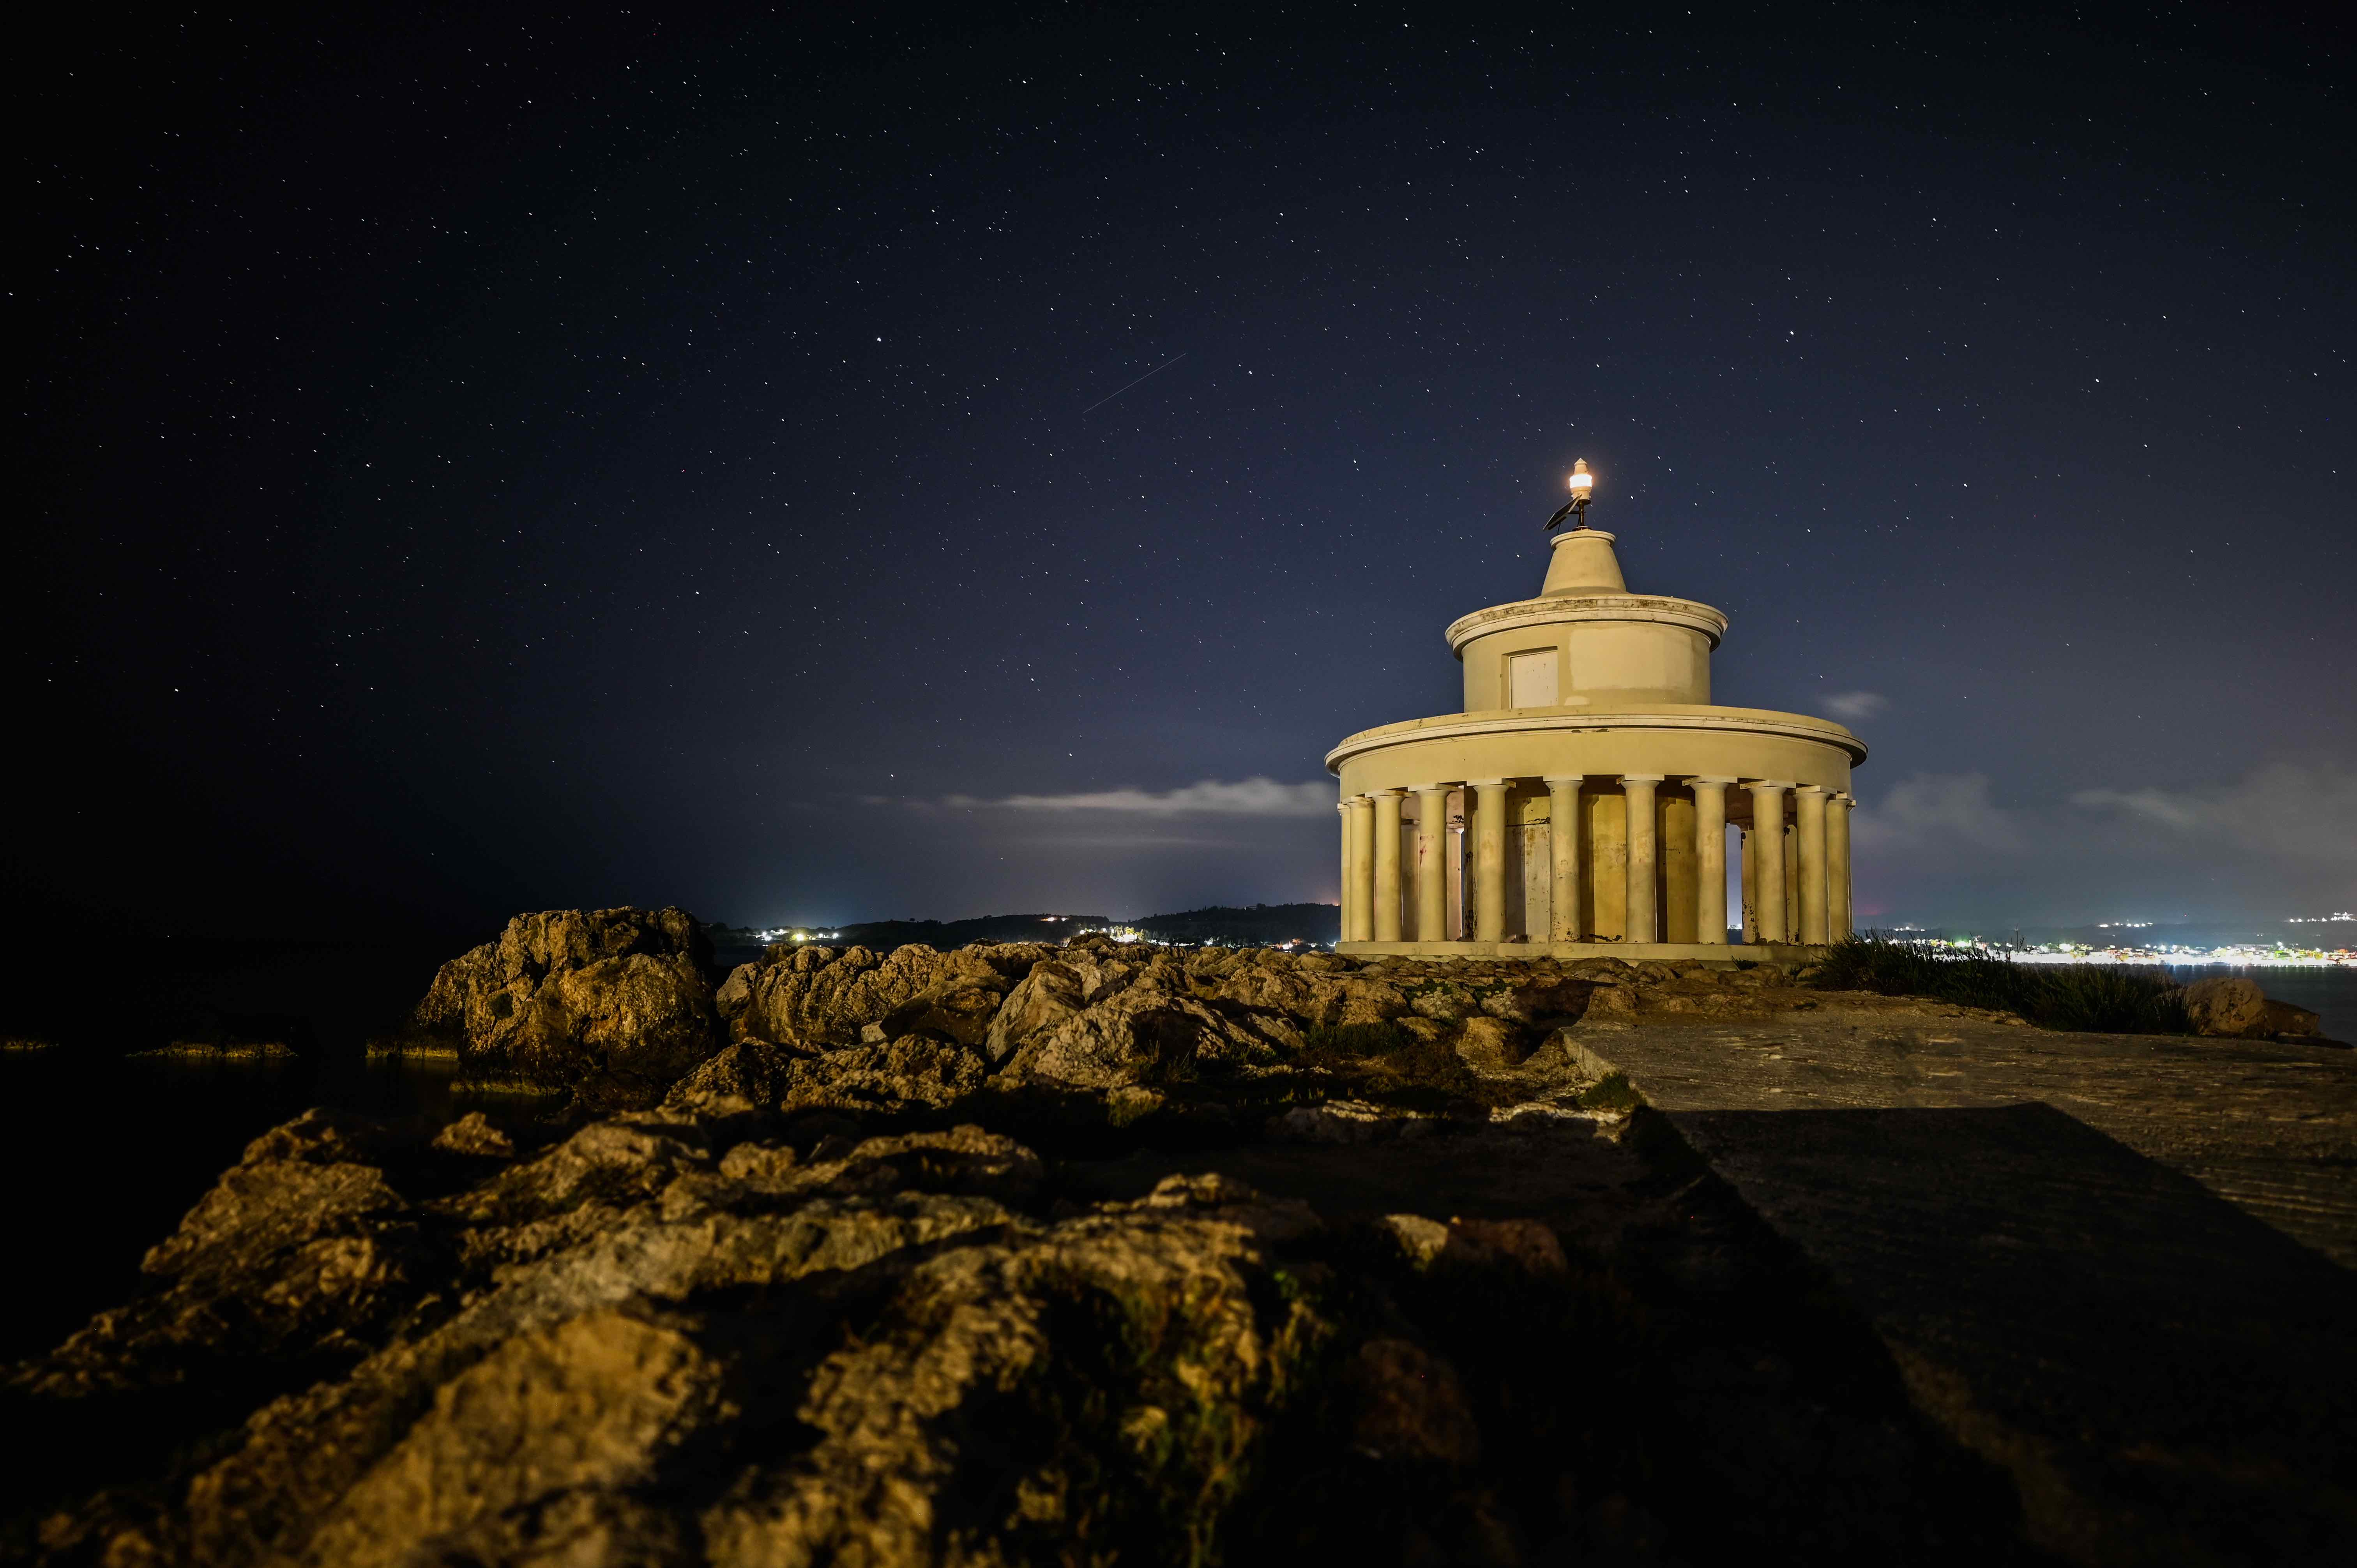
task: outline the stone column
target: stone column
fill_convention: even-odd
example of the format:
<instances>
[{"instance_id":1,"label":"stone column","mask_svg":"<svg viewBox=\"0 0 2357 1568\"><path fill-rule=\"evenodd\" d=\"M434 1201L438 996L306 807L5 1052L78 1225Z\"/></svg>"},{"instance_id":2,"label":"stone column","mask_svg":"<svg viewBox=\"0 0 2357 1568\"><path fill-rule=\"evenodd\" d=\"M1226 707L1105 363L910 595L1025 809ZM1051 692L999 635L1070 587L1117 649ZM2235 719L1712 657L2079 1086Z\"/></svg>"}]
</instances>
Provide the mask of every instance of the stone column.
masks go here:
<instances>
[{"instance_id":1,"label":"stone column","mask_svg":"<svg viewBox=\"0 0 2357 1568\"><path fill-rule=\"evenodd\" d=\"M1784 866L1783 800L1790 782L1754 779L1746 785L1751 798L1753 817L1749 870L1753 873L1746 904L1755 924L1748 934L1751 942L1782 942L1790 940L1785 921L1786 899Z\"/></svg>"},{"instance_id":2,"label":"stone column","mask_svg":"<svg viewBox=\"0 0 2357 1568\"><path fill-rule=\"evenodd\" d=\"M1826 822L1826 867L1828 941L1842 941L1853 935L1849 812L1857 802L1846 791L1833 795Z\"/></svg>"},{"instance_id":3,"label":"stone column","mask_svg":"<svg viewBox=\"0 0 2357 1568\"><path fill-rule=\"evenodd\" d=\"M1725 790L1734 779L1695 777L1689 781L1695 794L1696 824L1695 891L1697 941L1710 945L1725 945L1727 933L1725 850Z\"/></svg>"},{"instance_id":4,"label":"stone column","mask_svg":"<svg viewBox=\"0 0 2357 1568\"><path fill-rule=\"evenodd\" d=\"M1820 786L1805 785L1795 789L1795 834L1799 879L1798 897L1799 940L1804 943L1822 944L1829 940L1826 852L1828 791Z\"/></svg>"},{"instance_id":5,"label":"stone column","mask_svg":"<svg viewBox=\"0 0 2357 1568\"><path fill-rule=\"evenodd\" d=\"M1663 776L1624 776L1620 779L1625 800L1627 859L1625 879L1624 942L1652 942L1661 940L1656 891L1657 850L1655 787L1663 781Z\"/></svg>"},{"instance_id":6,"label":"stone column","mask_svg":"<svg viewBox=\"0 0 2357 1568\"><path fill-rule=\"evenodd\" d=\"M1339 885L1339 939L1344 940L1350 940L1351 925L1351 830L1348 799L1337 802L1338 826L1340 843Z\"/></svg>"},{"instance_id":7,"label":"stone column","mask_svg":"<svg viewBox=\"0 0 2357 1568\"><path fill-rule=\"evenodd\" d=\"M1476 928L1475 940L1485 942L1501 942L1504 938L1506 839L1509 782L1502 779L1470 781L1479 797L1474 823Z\"/></svg>"},{"instance_id":8,"label":"stone column","mask_svg":"<svg viewBox=\"0 0 2357 1568\"><path fill-rule=\"evenodd\" d=\"M1696 940L1696 924L1695 856L1696 853L1695 804L1687 794L1662 792L1659 797L1659 862L1656 879L1657 896L1661 905L1662 940L1670 943L1691 943Z\"/></svg>"},{"instance_id":9,"label":"stone column","mask_svg":"<svg viewBox=\"0 0 2357 1568\"><path fill-rule=\"evenodd\" d=\"M1744 940L1747 944L1761 941L1756 908L1758 885L1756 853L1757 835L1752 827L1739 827L1739 892Z\"/></svg>"},{"instance_id":10,"label":"stone column","mask_svg":"<svg viewBox=\"0 0 2357 1568\"><path fill-rule=\"evenodd\" d=\"M1580 906L1580 792L1584 779L1577 776L1546 778L1551 798L1551 914L1549 940L1554 942L1579 942L1585 930L1584 912Z\"/></svg>"},{"instance_id":11,"label":"stone column","mask_svg":"<svg viewBox=\"0 0 2357 1568\"><path fill-rule=\"evenodd\" d=\"M1373 791L1372 873L1373 891L1372 940L1395 942L1401 940L1402 910L1401 863L1403 791L1395 789Z\"/></svg>"},{"instance_id":12,"label":"stone column","mask_svg":"<svg viewBox=\"0 0 2357 1568\"><path fill-rule=\"evenodd\" d=\"M1415 940L1421 943L1454 940L1447 926L1448 800L1450 786L1437 783L1414 786L1417 805L1415 873L1416 895Z\"/></svg>"},{"instance_id":13,"label":"stone column","mask_svg":"<svg viewBox=\"0 0 2357 1568\"><path fill-rule=\"evenodd\" d=\"M1365 941L1372 939L1372 802L1369 796L1360 795L1347 800L1348 842L1344 936L1348 941Z\"/></svg>"},{"instance_id":14,"label":"stone column","mask_svg":"<svg viewBox=\"0 0 2357 1568\"><path fill-rule=\"evenodd\" d=\"M1784 829L1782 843L1784 878L1784 907L1783 928L1786 941L1797 941L1799 930L1799 880L1795 825L1788 822Z\"/></svg>"}]
</instances>

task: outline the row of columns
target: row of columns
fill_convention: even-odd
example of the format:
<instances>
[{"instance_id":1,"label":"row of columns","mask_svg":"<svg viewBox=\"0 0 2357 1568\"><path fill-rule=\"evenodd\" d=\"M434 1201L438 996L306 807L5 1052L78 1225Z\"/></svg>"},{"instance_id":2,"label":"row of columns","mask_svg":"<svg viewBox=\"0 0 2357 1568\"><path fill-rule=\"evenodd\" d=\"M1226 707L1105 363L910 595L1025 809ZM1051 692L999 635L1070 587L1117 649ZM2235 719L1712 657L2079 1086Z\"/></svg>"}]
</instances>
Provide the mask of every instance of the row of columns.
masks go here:
<instances>
[{"instance_id":1,"label":"row of columns","mask_svg":"<svg viewBox=\"0 0 2357 1568\"><path fill-rule=\"evenodd\" d=\"M1851 934L1849 811L1857 803L1848 794L1792 781L1694 776L1684 779L1695 800L1694 905L1699 942L1723 946L1727 940L1726 789L1740 786L1750 797L1752 826L1744 830L1741 880L1746 942L1824 943ZM1474 941L1505 940L1507 837L1512 779L1495 779L1378 790L1342 800L1342 933L1344 940L1402 941L1404 797L1416 797L1415 866L1415 930L1421 941L1448 926L1447 843L1448 795L1461 787L1473 795L1467 855L1472 871ZM1658 791L1666 776L1628 774L1618 779L1626 801L1624 940L1656 940L1660 936ZM1587 924L1582 908L1577 814L1585 777L1545 778L1551 799L1550 929L1542 940L1581 941Z\"/></svg>"}]
</instances>

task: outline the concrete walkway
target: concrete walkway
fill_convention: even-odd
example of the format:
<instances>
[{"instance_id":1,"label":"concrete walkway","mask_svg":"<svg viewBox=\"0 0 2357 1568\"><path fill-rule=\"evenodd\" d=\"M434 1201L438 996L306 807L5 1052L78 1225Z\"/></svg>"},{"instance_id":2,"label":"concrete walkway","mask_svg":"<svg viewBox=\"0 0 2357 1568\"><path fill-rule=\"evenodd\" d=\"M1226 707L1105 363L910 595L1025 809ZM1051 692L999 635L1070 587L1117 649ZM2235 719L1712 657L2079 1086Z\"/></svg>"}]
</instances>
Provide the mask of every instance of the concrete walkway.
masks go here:
<instances>
[{"instance_id":1,"label":"concrete walkway","mask_svg":"<svg viewBox=\"0 0 2357 1568\"><path fill-rule=\"evenodd\" d=\"M2357 1563L2357 1054L2319 1047L2053 1033L1970 1019L1846 1011L1834 1003L1775 1019L1581 1027L1585 1047L1623 1072L1749 1204L1824 1269L1872 1321L1927 1414L2017 1477L2037 1544L2079 1563Z\"/></svg>"}]
</instances>

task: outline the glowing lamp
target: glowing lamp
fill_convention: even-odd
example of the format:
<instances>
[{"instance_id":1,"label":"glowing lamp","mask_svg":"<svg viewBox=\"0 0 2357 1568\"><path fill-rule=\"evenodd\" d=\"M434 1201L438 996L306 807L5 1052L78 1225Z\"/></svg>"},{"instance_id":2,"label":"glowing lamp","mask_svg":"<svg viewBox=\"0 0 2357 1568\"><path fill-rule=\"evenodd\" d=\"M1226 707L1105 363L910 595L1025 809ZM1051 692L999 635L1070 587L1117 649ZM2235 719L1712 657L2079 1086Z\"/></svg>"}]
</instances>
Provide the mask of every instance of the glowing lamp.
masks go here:
<instances>
[{"instance_id":1,"label":"glowing lamp","mask_svg":"<svg viewBox=\"0 0 2357 1568\"><path fill-rule=\"evenodd\" d=\"M1592 499L1594 478L1584 459L1577 460L1567 479L1570 499L1550 518L1545 526L1547 532L1552 532L1567 520L1573 522L1575 529L1585 529L1585 510Z\"/></svg>"}]
</instances>

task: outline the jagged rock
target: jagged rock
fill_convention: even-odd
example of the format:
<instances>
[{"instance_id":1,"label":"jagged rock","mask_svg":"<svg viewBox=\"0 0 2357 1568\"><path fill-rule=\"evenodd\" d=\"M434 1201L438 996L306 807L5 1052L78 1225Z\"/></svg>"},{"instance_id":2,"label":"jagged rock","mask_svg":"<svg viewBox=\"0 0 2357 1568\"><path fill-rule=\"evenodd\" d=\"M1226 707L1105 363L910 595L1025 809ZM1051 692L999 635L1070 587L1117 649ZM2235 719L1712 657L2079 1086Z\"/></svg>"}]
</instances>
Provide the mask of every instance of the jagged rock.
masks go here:
<instances>
[{"instance_id":1,"label":"jagged rock","mask_svg":"<svg viewBox=\"0 0 2357 1568\"><path fill-rule=\"evenodd\" d=\"M617 1311L605 1310L514 1336L435 1391L433 1404L392 1449L337 1499L305 1542L307 1560L350 1568L394 1568L429 1555L467 1560L515 1532L507 1517L513 1510L576 1513L580 1498L627 1498L630 1488L655 1478L662 1460L709 1423L723 1400L723 1368L686 1334ZM621 1532L628 1541L642 1532L646 1521L633 1519ZM536 1519L525 1538L537 1541L551 1530ZM561 1532L578 1541L578 1524Z\"/></svg>"},{"instance_id":2,"label":"jagged rock","mask_svg":"<svg viewBox=\"0 0 2357 1568\"><path fill-rule=\"evenodd\" d=\"M930 1028L969 1045L981 1046L1000 1003L1051 950L1038 944L977 944L946 953L915 943L883 956L865 948L802 947L776 955L743 979L743 1000L730 1021L737 1037L815 1048L859 1044L864 1027L880 1025L890 1036Z\"/></svg>"},{"instance_id":3,"label":"jagged rock","mask_svg":"<svg viewBox=\"0 0 2357 1568\"><path fill-rule=\"evenodd\" d=\"M431 1146L446 1152L479 1156L507 1158L515 1155L517 1146L509 1133L490 1122L483 1112L478 1110L447 1125L436 1136Z\"/></svg>"},{"instance_id":4,"label":"jagged rock","mask_svg":"<svg viewBox=\"0 0 2357 1568\"><path fill-rule=\"evenodd\" d=\"M1222 1011L1188 993L1182 966L1170 959L1158 959L1110 993L1069 1015L1022 1047L1004 1071L1007 1080L1098 1090L1227 1077L1279 1062L1282 1053L1300 1045L1299 1030L1280 1020L1243 1010Z\"/></svg>"},{"instance_id":5,"label":"jagged rock","mask_svg":"<svg viewBox=\"0 0 2357 1568\"><path fill-rule=\"evenodd\" d=\"M910 1033L883 1043L825 1052L796 1060L777 1106L782 1112L823 1108L889 1112L947 1106L983 1087L987 1065L978 1051L955 1040Z\"/></svg>"},{"instance_id":6,"label":"jagged rock","mask_svg":"<svg viewBox=\"0 0 2357 1568\"><path fill-rule=\"evenodd\" d=\"M370 1160L390 1141L367 1123L316 1111L261 1136L140 1265L150 1287L122 1307L101 1314L28 1375L27 1386L52 1398L184 1382L225 1361L313 1368L357 1359L422 1295L433 1263L413 1209Z\"/></svg>"},{"instance_id":7,"label":"jagged rock","mask_svg":"<svg viewBox=\"0 0 2357 1568\"><path fill-rule=\"evenodd\" d=\"M664 1113L709 1124L820 1109L886 1114L948 1106L980 1089L987 1077L987 1062L976 1049L942 1036L911 1034L887 1041L819 1052L805 1052L759 1042L746 1042L730 1047L674 1085L662 1105Z\"/></svg>"},{"instance_id":8,"label":"jagged rock","mask_svg":"<svg viewBox=\"0 0 2357 1568\"><path fill-rule=\"evenodd\" d=\"M457 1041L466 1076L572 1088L596 1083L609 1101L645 1100L718 1049L723 1041L708 974L712 952L698 923L683 910L623 908L518 915L497 940L443 965L413 1017L416 1033Z\"/></svg>"},{"instance_id":9,"label":"jagged rock","mask_svg":"<svg viewBox=\"0 0 2357 1568\"><path fill-rule=\"evenodd\" d=\"M1052 1410L1050 1442L989 1458L1004 1480L956 1508L952 1555L966 1562L1105 1553L1089 1543L1117 1532L1147 1498L1119 1482L1135 1471L1105 1463L1110 1453L1144 1444L1158 1487L1201 1500L1192 1530L1214 1523L1222 1506L1217 1478L1241 1466L1265 1436L1290 1375L1314 1342L1315 1316L1300 1303L1265 1305L1253 1288L1267 1273L1266 1247L1314 1230L1314 1217L1218 1178L1171 1178L1138 1204L1113 1205L1002 1245L962 1247L920 1266L899 1293L878 1333L821 1364L798 1414L822 1435L808 1451L781 1463L752 1466L701 1520L711 1561L723 1566L845 1561L910 1565L941 1562L942 1508L977 1459L970 1432L1022 1435Z\"/></svg>"}]
</instances>

